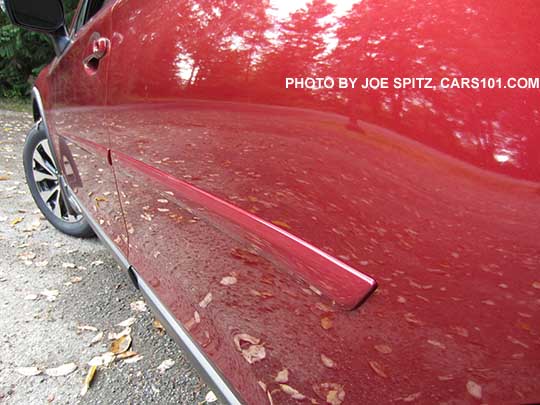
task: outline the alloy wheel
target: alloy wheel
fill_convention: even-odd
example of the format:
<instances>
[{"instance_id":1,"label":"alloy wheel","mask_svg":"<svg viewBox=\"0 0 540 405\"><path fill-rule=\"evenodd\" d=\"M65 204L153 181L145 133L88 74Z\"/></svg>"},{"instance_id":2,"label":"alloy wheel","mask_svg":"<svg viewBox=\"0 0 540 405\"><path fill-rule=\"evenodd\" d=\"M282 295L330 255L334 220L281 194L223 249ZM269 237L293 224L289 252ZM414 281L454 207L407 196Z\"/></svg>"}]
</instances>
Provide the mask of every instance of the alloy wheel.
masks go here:
<instances>
[{"instance_id":1,"label":"alloy wheel","mask_svg":"<svg viewBox=\"0 0 540 405\"><path fill-rule=\"evenodd\" d=\"M53 214L60 219L67 222L78 222L81 218L81 214L77 213L66 203L67 199L64 193L60 180L58 170L54 162L48 140L44 139L38 143L33 153L32 166L33 177L40 197Z\"/></svg>"}]
</instances>

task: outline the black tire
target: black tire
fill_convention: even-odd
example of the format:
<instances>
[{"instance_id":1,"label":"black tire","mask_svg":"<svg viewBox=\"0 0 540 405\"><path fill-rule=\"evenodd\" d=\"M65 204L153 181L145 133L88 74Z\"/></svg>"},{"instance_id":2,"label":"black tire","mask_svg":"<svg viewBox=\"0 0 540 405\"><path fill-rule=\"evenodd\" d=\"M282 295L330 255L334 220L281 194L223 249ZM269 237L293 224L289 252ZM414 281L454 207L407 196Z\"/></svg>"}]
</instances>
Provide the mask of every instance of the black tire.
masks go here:
<instances>
[{"instance_id":1,"label":"black tire","mask_svg":"<svg viewBox=\"0 0 540 405\"><path fill-rule=\"evenodd\" d=\"M47 219L55 228L64 233L75 237L84 238L94 237L95 235L92 229L82 214L77 214L70 204L59 182L54 181L54 177L58 174L58 170L52 156L47 157L51 152L47 142L47 136L42 122L39 122L31 129L26 138L23 150L23 162L26 181L33 199L40 210ZM35 153L39 154L38 158L45 164L45 168L35 160ZM52 191L51 195L46 202L43 196ZM43 180L41 172L46 178ZM41 178L36 181L36 177Z\"/></svg>"}]
</instances>

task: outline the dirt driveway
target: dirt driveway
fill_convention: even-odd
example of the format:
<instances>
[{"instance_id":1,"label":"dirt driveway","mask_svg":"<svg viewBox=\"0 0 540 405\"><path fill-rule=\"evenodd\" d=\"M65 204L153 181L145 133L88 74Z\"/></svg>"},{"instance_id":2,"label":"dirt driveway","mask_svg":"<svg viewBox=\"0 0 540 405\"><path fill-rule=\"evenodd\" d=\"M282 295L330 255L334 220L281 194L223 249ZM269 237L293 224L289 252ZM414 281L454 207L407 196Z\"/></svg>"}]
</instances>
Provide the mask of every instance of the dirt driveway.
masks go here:
<instances>
[{"instance_id":1,"label":"dirt driveway","mask_svg":"<svg viewBox=\"0 0 540 405\"><path fill-rule=\"evenodd\" d=\"M38 212L25 184L21 160L24 137L32 122L30 114L0 110L0 399L0 403L13 404L66 404L81 403L104 404L196 404L205 403L209 390L172 340L155 326L153 316L145 307L140 295L97 239L83 240L68 237L53 229ZM85 396L80 395L91 359L108 351L111 343L108 335L126 329L118 324L127 320L130 324L131 350L138 355L124 360L117 359L109 365L98 368L91 386Z\"/></svg>"}]
</instances>

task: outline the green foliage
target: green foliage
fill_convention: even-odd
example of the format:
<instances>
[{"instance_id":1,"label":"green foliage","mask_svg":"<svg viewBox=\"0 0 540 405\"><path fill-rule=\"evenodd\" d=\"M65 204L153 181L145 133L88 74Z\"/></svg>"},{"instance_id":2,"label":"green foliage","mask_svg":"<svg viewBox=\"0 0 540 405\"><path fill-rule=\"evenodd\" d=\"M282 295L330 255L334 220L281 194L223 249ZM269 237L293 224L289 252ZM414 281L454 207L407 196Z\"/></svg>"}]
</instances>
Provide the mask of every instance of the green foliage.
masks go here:
<instances>
[{"instance_id":1,"label":"green foliage","mask_svg":"<svg viewBox=\"0 0 540 405\"><path fill-rule=\"evenodd\" d=\"M10 24L9 20L5 14L0 11L0 97L19 98L28 94L35 78L41 69L54 57L54 53L52 45L45 35L32 32L25 31ZM73 12L78 2L77 0L64 1L66 12L66 18L68 21L72 18Z\"/></svg>"}]
</instances>

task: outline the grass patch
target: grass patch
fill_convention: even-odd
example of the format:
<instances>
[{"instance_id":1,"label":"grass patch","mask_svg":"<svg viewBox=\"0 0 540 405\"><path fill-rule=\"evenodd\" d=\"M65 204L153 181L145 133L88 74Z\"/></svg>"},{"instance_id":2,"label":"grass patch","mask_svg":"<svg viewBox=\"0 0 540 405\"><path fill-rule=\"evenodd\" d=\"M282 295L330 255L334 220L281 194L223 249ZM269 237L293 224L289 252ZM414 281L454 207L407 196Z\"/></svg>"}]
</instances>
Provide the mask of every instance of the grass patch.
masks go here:
<instances>
[{"instance_id":1,"label":"grass patch","mask_svg":"<svg viewBox=\"0 0 540 405\"><path fill-rule=\"evenodd\" d=\"M0 110L5 110L31 113L32 109L30 99L24 99L0 98Z\"/></svg>"}]
</instances>

